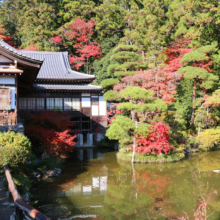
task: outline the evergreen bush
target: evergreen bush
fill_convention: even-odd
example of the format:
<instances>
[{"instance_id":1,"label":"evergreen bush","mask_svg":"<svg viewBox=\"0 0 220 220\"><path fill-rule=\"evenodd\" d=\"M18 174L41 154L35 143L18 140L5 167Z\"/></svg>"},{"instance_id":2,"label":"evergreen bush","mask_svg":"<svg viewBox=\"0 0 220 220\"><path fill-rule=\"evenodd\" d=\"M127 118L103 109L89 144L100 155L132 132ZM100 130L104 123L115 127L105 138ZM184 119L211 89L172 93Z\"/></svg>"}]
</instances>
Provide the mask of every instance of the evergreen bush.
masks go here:
<instances>
[{"instance_id":1,"label":"evergreen bush","mask_svg":"<svg viewBox=\"0 0 220 220\"><path fill-rule=\"evenodd\" d=\"M24 164L27 160L28 157L31 156L31 143L27 137L21 133L16 133L12 131L10 131L6 132L0 133L0 165L7 164L12 167L18 167L20 163L21 164Z\"/></svg>"}]
</instances>

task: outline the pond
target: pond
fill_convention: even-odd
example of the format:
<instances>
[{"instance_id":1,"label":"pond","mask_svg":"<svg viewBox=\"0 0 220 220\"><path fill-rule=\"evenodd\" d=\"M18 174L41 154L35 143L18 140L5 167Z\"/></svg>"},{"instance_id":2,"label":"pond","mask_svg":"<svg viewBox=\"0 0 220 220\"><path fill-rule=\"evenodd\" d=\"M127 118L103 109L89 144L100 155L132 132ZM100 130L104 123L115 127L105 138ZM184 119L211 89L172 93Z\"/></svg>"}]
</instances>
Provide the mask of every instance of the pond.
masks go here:
<instances>
[{"instance_id":1,"label":"pond","mask_svg":"<svg viewBox=\"0 0 220 220\"><path fill-rule=\"evenodd\" d=\"M116 152L112 152L105 149L89 149L75 149L72 155L65 164L65 168L63 172L60 176L42 181L38 184L37 189L34 193L34 198L37 202L34 206L53 219L61 219L65 220L76 219L140 219L161 219L182 217L187 215L191 219L195 219L193 215L198 205L199 195L202 195L207 200L211 192L217 190L217 195L213 194L208 204L207 212L209 214L214 213L207 219L220 219L220 174L212 172L215 169L220 169L220 151L209 152L190 155L188 159L178 162L173 163L151 164L132 164L128 162L118 162L116 156Z\"/></svg>"}]
</instances>

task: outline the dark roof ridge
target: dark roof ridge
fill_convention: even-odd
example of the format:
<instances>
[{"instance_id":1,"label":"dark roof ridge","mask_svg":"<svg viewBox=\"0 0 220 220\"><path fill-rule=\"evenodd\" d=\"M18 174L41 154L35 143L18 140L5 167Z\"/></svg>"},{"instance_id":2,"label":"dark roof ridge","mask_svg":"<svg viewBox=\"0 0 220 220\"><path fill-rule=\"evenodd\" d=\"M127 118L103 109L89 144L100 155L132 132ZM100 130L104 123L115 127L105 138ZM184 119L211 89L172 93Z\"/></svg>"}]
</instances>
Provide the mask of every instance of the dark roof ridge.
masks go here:
<instances>
[{"instance_id":1,"label":"dark roof ridge","mask_svg":"<svg viewBox=\"0 0 220 220\"><path fill-rule=\"evenodd\" d=\"M42 54L50 54L57 55L64 54L68 54L68 52L66 51L57 51L59 52L53 51L36 51L22 50L24 53L30 53L37 54L35 53Z\"/></svg>"},{"instance_id":2,"label":"dark roof ridge","mask_svg":"<svg viewBox=\"0 0 220 220\"><path fill-rule=\"evenodd\" d=\"M38 61L42 62L44 60L37 59L29 56L22 52L22 50L19 50L13 47L2 40L0 38L0 47L1 47L9 51L21 56L26 58L29 59L36 61Z\"/></svg>"},{"instance_id":3,"label":"dark roof ridge","mask_svg":"<svg viewBox=\"0 0 220 220\"><path fill-rule=\"evenodd\" d=\"M88 90L97 91L103 91L102 87L101 86L97 86L89 84L73 84L75 85L70 84L66 85L67 84L35 84L34 82L32 89L49 90L72 90L73 92L76 91Z\"/></svg>"}]
</instances>

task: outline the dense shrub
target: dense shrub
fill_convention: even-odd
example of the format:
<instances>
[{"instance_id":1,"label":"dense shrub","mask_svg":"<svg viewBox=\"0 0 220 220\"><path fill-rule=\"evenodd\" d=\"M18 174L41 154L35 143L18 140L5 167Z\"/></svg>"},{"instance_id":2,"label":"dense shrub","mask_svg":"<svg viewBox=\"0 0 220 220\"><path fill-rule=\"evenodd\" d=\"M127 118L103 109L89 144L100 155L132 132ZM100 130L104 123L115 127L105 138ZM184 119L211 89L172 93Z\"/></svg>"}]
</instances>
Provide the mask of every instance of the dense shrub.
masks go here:
<instances>
[{"instance_id":1,"label":"dense shrub","mask_svg":"<svg viewBox=\"0 0 220 220\"><path fill-rule=\"evenodd\" d=\"M0 133L0 165L7 164L11 166L12 167L18 167L20 163L21 164L24 164L27 160L27 159L31 154L31 144L29 140L26 136L21 133L16 133L12 131L7 131L9 132Z\"/></svg>"},{"instance_id":2,"label":"dense shrub","mask_svg":"<svg viewBox=\"0 0 220 220\"><path fill-rule=\"evenodd\" d=\"M195 139L197 139L199 143L199 148L202 150L214 150L220 148L220 129L208 129L206 130L201 132L199 136Z\"/></svg>"}]
</instances>

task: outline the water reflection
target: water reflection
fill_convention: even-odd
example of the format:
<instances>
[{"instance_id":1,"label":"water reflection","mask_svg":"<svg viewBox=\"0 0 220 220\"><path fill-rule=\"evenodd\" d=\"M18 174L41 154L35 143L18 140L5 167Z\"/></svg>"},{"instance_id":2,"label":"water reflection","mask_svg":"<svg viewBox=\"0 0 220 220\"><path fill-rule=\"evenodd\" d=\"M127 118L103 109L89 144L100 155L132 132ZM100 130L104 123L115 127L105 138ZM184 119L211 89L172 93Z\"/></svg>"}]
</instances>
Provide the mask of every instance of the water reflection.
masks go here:
<instances>
[{"instance_id":1,"label":"water reflection","mask_svg":"<svg viewBox=\"0 0 220 220\"><path fill-rule=\"evenodd\" d=\"M67 217L71 215L71 212L69 211L70 207L68 208L69 205L59 205L47 204L49 205L44 205L39 208L45 213L47 213L47 215L53 218L60 218L58 217L63 216Z\"/></svg>"},{"instance_id":2,"label":"water reflection","mask_svg":"<svg viewBox=\"0 0 220 220\"><path fill-rule=\"evenodd\" d=\"M199 193L205 196L209 194L211 189L215 189L220 192L219 174L213 173L212 170L220 168L220 152L212 152L191 156L190 159L176 163L162 164L134 164L132 167L131 163L117 161L115 152L104 152L100 150L89 148L91 149L76 149L74 154L66 164L65 169L61 176L52 179L40 183L38 192L35 193L35 198L39 200L38 207L41 210L53 219L154 219L158 218L163 219L170 217L174 218L183 216L185 211L187 215L192 217L198 204ZM208 219L218 218L220 214L220 199L216 196L210 200L209 208L209 212L216 210L215 214ZM55 212L51 213L52 207L54 207Z\"/></svg>"},{"instance_id":3,"label":"water reflection","mask_svg":"<svg viewBox=\"0 0 220 220\"><path fill-rule=\"evenodd\" d=\"M78 150L77 151L77 156L80 161L82 161L86 159L95 159L95 158L99 159L103 158L103 154L99 152L95 151L93 150L95 149L80 149ZM92 154L95 153L94 155Z\"/></svg>"}]
</instances>

